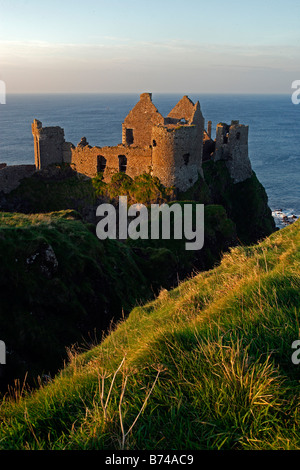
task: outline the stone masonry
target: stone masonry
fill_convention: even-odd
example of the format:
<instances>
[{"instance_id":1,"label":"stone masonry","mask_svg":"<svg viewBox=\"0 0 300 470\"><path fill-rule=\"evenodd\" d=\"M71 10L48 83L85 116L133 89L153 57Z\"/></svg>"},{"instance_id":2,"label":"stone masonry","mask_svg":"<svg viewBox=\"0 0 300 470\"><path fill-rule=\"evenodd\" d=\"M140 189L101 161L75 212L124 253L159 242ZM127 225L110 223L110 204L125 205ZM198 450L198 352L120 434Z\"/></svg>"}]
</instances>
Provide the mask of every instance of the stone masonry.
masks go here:
<instances>
[{"instance_id":1,"label":"stone masonry","mask_svg":"<svg viewBox=\"0 0 300 470\"><path fill-rule=\"evenodd\" d=\"M77 172L92 177L102 171L105 182L109 182L114 173L123 172L133 177L146 172L158 177L165 186L174 186L181 190L186 190L198 180L198 173L202 174L202 162L204 119L202 115L199 102L195 105L187 96L183 97L166 118L161 115L153 103L151 93L144 93L140 96L140 100L130 112L124 121L122 127L122 143L113 147L91 147L84 136L76 147L70 143L65 142L63 129L56 127L43 128L41 121L35 120L32 126L32 131L34 139L36 169L42 169L53 163L70 162Z\"/></svg>"},{"instance_id":2,"label":"stone masonry","mask_svg":"<svg viewBox=\"0 0 300 470\"><path fill-rule=\"evenodd\" d=\"M217 125L214 158L215 161L224 160L229 171L235 183L241 182L250 177L252 173L252 169L250 160L248 156L248 126L240 125L238 121L232 121L230 126L224 123L220 123Z\"/></svg>"},{"instance_id":3,"label":"stone masonry","mask_svg":"<svg viewBox=\"0 0 300 470\"><path fill-rule=\"evenodd\" d=\"M1 163L0 168L0 190L7 194L18 187L22 179L27 178L31 176L35 173L36 169L35 165L17 165L7 166Z\"/></svg>"},{"instance_id":4,"label":"stone masonry","mask_svg":"<svg viewBox=\"0 0 300 470\"><path fill-rule=\"evenodd\" d=\"M240 125L238 121L232 121L230 126L224 123L217 124L215 141L211 138L212 123L208 120L207 131L204 127L204 121L199 102L195 104L185 95L171 111L167 117L163 117L153 103L151 93L142 93L139 101L129 113L122 125L122 143L116 146L91 147L84 136L76 147L71 143L65 141L64 130L60 127L44 127L40 121L35 119L32 125L32 132L34 140L35 168L37 171L54 164L69 163L78 173L93 177L102 172L104 182L109 182L113 174L121 172L133 177L145 172L158 177L163 185L175 187L182 191L186 190L197 181L199 174L203 176L202 167L202 161L210 159L216 160L224 160L232 178L235 183L242 181L250 177L252 173L251 165L248 155L248 126ZM6 176L14 171L0 165L0 192ZM11 186L6 182L6 190ZM30 166L26 171L33 171ZM20 168L19 175L24 170Z\"/></svg>"}]
</instances>

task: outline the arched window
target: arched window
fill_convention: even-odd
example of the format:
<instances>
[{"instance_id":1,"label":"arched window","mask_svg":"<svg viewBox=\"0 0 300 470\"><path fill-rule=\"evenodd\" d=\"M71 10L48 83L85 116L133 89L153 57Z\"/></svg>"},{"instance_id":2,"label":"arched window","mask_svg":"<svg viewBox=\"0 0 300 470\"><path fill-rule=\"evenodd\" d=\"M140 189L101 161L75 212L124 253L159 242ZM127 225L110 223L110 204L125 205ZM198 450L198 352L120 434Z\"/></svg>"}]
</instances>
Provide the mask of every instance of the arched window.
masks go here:
<instances>
[{"instance_id":1,"label":"arched window","mask_svg":"<svg viewBox=\"0 0 300 470\"><path fill-rule=\"evenodd\" d=\"M120 155L118 156L119 160L119 172L121 172L126 173L127 165L127 159L125 155Z\"/></svg>"}]
</instances>

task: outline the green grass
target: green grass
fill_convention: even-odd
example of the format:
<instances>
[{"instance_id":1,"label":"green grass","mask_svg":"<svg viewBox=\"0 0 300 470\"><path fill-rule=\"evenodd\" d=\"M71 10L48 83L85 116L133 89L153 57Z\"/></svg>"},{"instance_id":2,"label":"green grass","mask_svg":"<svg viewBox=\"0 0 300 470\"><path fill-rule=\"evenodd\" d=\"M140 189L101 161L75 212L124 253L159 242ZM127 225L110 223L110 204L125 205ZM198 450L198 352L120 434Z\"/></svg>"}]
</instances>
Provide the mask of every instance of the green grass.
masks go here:
<instances>
[{"instance_id":1,"label":"green grass","mask_svg":"<svg viewBox=\"0 0 300 470\"><path fill-rule=\"evenodd\" d=\"M0 310L0 323L1 337L6 343L11 364L7 370L8 381L15 377L22 378L28 370L32 381L37 374L54 374L66 358L66 348L77 342L90 341L88 336L102 338L102 330L106 330L112 322L127 314L139 301L151 298L152 294L150 283L145 279L138 266L137 259L130 249L113 240L100 241L95 235L95 227L82 222L78 213L70 210L55 213L26 215L14 213L0 213L0 253L1 257L0 286L1 303ZM47 251L56 257L47 259Z\"/></svg>"},{"instance_id":2,"label":"green grass","mask_svg":"<svg viewBox=\"0 0 300 470\"><path fill-rule=\"evenodd\" d=\"M19 187L6 196L1 202L4 211L31 213L44 213L72 209L78 211L87 221L95 223L96 206L103 202L110 202L117 205L119 195L127 196L128 204L141 203L146 205L168 203L176 200L199 202L206 205L220 205L224 207L228 217L235 224L238 238L244 244L251 244L271 234L275 229L275 223L268 205L268 200L266 192L254 173L251 177L241 183L234 184L224 162L220 161L216 162L210 161L203 164L204 180L200 175L195 185L185 192L179 192L172 187L168 188L164 187L158 178L145 173L132 178L123 173L116 173L108 184L104 182L102 173L91 179L75 173L69 165L53 166L36 173L33 177L24 179Z\"/></svg>"},{"instance_id":3,"label":"green grass","mask_svg":"<svg viewBox=\"0 0 300 470\"><path fill-rule=\"evenodd\" d=\"M154 204L158 204L163 202L167 202L175 198L175 192L174 188L165 188L157 177L152 177L149 173L144 173L133 178L124 173L115 173L108 184L103 181L103 174L99 173L92 181L96 196L113 202L120 196L127 196L129 204L139 203L147 205Z\"/></svg>"},{"instance_id":4,"label":"green grass","mask_svg":"<svg viewBox=\"0 0 300 470\"><path fill-rule=\"evenodd\" d=\"M95 337L98 341L112 323L128 315L133 307L153 298L162 287L170 289L194 269L208 269L218 262L222 251L227 249L234 235L234 225L227 218L223 207L206 206L205 247L198 253L185 251L185 241L144 241L122 243L115 240L100 240L95 236L95 225L84 223L79 214L72 210L40 214L0 213L0 253L1 259L0 282L0 324L1 338L6 344L9 351L10 365L7 369L6 381L10 383L16 378L22 379L27 372L31 384L39 374L54 375L66 359L66 349L74 343L92 342ZM0 385L2 391L7 383L1 378Z\"/></svg>"},{"instance_id":5,"label":"green grass","mask_svg":"<svg viewBox=\"0 0 300 470\"><path fill-rule=\"evenodd\" d=\"M172 291L162 290L158 298L142 307L135 308L101 344L82 354L74 352L69 363L51 383L32 393L16 389L12 395L3 400L0 410L0 449L149 449L157 451L161 449L300 449L299 420L299 367L291 363L292 343L299 338L300 288L300 223L296 222L291 226L273 234L258 245L234 248L224 256L220 266L191 278Z\"/></svg>"},{"instance_id":6,"label":"green grass","mask_svg":"<svg viewBox=\"0 0 300 470\"><path fill-rule=\"evenodd\" d=\"M95 190L90 179L82 175L76 173L67 165L65 166L52 166L37 173L32 177L23 179L19 187L14 190L7 196L8 206L11 204L14 212L37 213L44 213L72 209L80 212L84 212L85 208L96 204L96 199Z\"/></svg>"}]
</instances>

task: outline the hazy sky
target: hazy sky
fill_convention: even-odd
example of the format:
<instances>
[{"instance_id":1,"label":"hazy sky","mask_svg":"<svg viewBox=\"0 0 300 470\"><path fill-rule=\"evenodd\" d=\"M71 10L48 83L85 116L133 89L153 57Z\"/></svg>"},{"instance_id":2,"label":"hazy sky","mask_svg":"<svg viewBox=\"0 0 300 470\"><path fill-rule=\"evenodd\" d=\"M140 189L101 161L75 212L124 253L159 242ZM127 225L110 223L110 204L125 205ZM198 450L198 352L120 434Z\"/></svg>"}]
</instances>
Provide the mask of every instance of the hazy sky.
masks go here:
<instances>
[{"instance_id":1,"label":"hazy sky","mask_svg":"<svg viewBox=\"0 0 300 470\"><path fill-rule=\"evenodd\" d=\"M65 0L38 1L26 0L0 0L0 79L6 82L7 92L144 92L225 93L229 92L290 93L292 81L300 79L300 0L294 0L226 0Z\"/></svg>"}]
</instances>

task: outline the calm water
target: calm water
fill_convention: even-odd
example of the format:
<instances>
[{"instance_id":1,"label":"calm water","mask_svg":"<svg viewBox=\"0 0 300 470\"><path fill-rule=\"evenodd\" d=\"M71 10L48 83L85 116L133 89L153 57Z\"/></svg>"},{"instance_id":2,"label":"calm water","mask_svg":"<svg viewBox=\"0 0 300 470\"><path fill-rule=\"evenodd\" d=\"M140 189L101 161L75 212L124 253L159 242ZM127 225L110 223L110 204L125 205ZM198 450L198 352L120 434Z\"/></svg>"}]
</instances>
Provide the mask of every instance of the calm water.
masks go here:
<instances>
[{"instance_id":1,"label":"calm water","mask_svg":"<svg viewBox=\"0 0 300 470\"><path fill-rule=\"evenodd\" d=\"M266 189L269 199L269 204L272 210L280 209L287 214L300 215L300 194L299 187L300 165L300 106L293 105L289 95L201 95L188 95L195 102L199 99L206 122L212 120L214 130L218 122L228 122L236 120L249 125L249 147L252 166L259 179ZM121 124L128 113L139 99L139 95L121 94L87 95L8 95L7 104L0 106L0 162L11 164L34 163L33 142L31 131L31 123L35 117L43 122L44 126L60 126L64 128L66 140L76 145L84 135L92 146L116 145L121 142ZM153 94L153 101L162 115L167 115L183 95L165 94Z\"/></svg>"}]
</instances>

